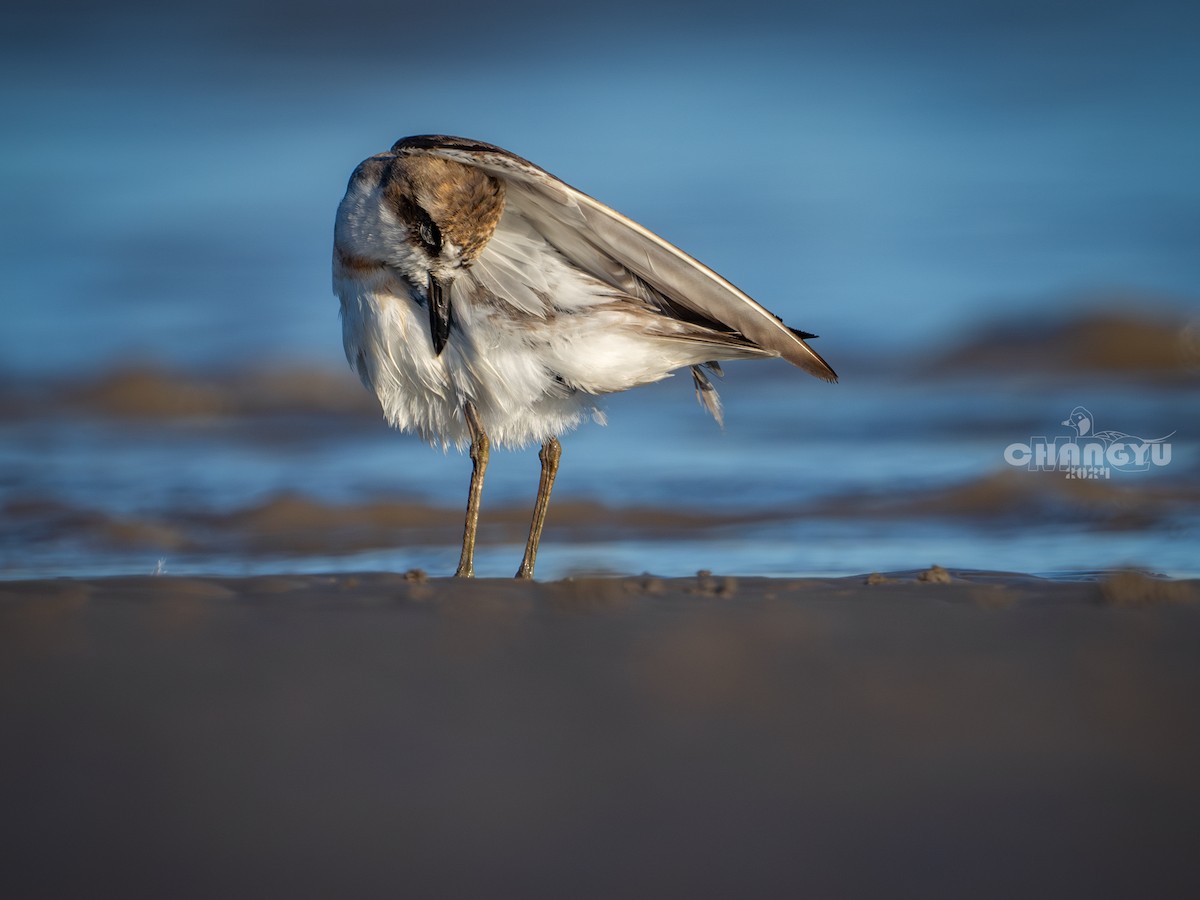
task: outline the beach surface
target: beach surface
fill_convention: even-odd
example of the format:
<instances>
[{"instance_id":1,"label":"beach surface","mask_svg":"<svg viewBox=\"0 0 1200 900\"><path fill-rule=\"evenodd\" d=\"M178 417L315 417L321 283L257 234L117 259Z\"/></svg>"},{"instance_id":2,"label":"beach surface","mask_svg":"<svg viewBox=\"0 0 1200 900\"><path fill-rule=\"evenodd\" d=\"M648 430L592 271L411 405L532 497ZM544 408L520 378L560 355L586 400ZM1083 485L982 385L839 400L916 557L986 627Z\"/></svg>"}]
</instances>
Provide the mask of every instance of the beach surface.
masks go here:
<instances>
[{"instance_id":1,"label":"beach surface","mask_svg":"<svg viewBox=\"0 0 1200 900\"><path fill-rule=\"evenodd\" d=\"M1200 229L1199 4L894 3L724 4L403 4L348 0L289 8L256 0L155 4L13 4L0 31L4 306L0 364L0 900L36 898L838 898L1200 897L1200 632ZM512 149L680 247L793 326L815 334L840 383L821 384L781 360L730 362L720 380L724 428L699 406L688 374L597 400L609 422L567 434L534 584L513 582L540 476L536 448L492 448L472 584L445 579L458 562L471 459L392 431L346 361L330 277L331 226L354 164L420 130L462 135ZM1151 454L1146 465L1107 456L1117 446ZM1034 447L1076 450L1040 465Z\"/></svg>"},{"instance_id":2,"label":"beach surface","mask_svg":"<svg viewBox=\"0 0 1200 900\"><path fill-rule=\"evenodd\" d=\"M4 897L728 896L1197 896L1200 878L1193 842L1200 810L1200 583L1121 571L1073 581L937 568L841 578L628 577L526 582L429 578L424 573L64 579L0 582L0 721L4 722L0 825L6 850L0 890Z\"/></svg>"}]
</instances>

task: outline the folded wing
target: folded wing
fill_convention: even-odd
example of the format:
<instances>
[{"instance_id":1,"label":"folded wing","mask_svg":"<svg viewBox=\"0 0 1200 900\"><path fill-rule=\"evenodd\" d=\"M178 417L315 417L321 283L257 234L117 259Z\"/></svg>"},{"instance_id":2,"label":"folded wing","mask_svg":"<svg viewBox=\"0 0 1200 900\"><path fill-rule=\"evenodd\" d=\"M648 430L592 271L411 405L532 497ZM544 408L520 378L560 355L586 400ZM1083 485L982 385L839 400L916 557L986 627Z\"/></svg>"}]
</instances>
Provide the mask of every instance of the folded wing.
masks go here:
<instances>
[{"instance_id":1,"label":"folded wing","mask_svg":"<svg viewBox=\"0 0 1200 900\"><path fill-rule=\"evenodd\" d=\"M836 373L805 341L803 336L712 270L651 231L518 156L486 143L445 136L418 136L399 141L392 150L406 154L425 154L475 166L506 182L506 203L528 221L545 239L574 264L625 293L668 306L682 316L730 329L821 379L835 381Z\"/></svg>"}]
</instances>

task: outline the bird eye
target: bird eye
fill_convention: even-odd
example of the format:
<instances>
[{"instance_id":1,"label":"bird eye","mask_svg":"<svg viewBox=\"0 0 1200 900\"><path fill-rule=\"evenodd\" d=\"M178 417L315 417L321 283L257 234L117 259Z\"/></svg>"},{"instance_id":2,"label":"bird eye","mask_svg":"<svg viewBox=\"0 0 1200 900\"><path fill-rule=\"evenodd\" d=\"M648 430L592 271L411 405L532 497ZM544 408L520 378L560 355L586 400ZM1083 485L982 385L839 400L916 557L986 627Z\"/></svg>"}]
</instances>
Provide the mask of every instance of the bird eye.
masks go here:
<instances>
[{"instance_id":1,"label":"bird eye","mask_svg":"<svg viewBox=\"0 0 1200 900\"><path fill-rule=\"evenodd\" d=\"M442 249L442 236L440 230L436 224L424 209L418 205L414 204L416 212L416 233L423 246L431 256L439 256Z\"/></svg>"},{"instance_id":2,"label":"bird eye","mask_svg":"<svg viewBox=\"0 0 1200 900\"><path fill-rule=\"evenodd\" d=\"M441 254L443 239L439 228L427 211L414 200L405 196L398 204L398 209L400 217L428 254L432 257L436 257Z\"/></svg>"}]
</instances>

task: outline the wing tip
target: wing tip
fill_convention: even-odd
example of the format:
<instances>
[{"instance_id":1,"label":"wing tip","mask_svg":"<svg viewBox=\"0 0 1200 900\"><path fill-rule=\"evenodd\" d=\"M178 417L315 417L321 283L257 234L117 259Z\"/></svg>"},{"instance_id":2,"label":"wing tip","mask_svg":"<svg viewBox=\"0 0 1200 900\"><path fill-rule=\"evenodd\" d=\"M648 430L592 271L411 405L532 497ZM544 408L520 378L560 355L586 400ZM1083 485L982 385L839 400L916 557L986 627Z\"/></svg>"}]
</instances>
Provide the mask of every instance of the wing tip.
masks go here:
<instances>
[{"instance_id":1,"label":"wing tip","mask_svg":"<svg viewBox=\"0 0 1200 900\"><path fill-rule=\"evenodd\" d=\"M806 340L817 339L818 335L801 330L785 326L805 352L797 358L786 357L794 364L818 378L827 382L834 383L838 382L838 375L824 359L806 343Z\"/></svg>"},{"instance_id":2,"label":"wing tip","mask_svg":"<svg viewBox=\"0 0 1200 900\"><path fill-rule=\"evenodd\" d=\"M801 339L796 342L804 349L802 354L789 354L784 357L790 362L817 378L830 383L838 383L839 377L833 368L815 351Z\"/></svg>"}]
</instances>

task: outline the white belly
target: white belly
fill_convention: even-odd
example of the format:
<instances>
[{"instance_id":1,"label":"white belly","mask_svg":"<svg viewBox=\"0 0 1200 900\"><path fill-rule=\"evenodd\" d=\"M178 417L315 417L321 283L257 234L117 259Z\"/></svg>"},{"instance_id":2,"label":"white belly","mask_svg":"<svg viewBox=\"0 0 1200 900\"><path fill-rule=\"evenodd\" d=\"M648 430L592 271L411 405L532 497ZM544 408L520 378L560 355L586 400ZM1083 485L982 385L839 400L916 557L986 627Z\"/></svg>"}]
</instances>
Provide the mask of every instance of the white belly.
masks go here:
<instances>
[{"instance_id":1,"label":"white belly","mask_svg":"<svg viewBox=\"0 0 1200 900\"><path fill-rule=\"evenodd\" d=\"M570 431L589 415L604 421L591 394L571 388L554 376L537 335L488 310L463 305L454 311L456 325L442 354L434 356L427 310L405 295L361 289L341 292L343 337L347 358L366 386L377 395L387 421L403 431L413 431L434 445L465 447L471 441L462 410L466 400L473 402L492 444L519 447Z\"/></svg>"}]
</instances>

